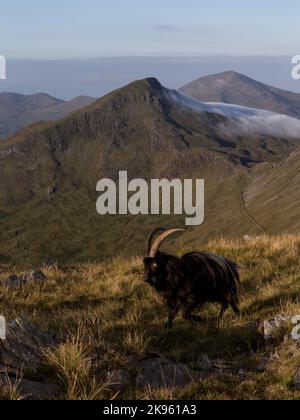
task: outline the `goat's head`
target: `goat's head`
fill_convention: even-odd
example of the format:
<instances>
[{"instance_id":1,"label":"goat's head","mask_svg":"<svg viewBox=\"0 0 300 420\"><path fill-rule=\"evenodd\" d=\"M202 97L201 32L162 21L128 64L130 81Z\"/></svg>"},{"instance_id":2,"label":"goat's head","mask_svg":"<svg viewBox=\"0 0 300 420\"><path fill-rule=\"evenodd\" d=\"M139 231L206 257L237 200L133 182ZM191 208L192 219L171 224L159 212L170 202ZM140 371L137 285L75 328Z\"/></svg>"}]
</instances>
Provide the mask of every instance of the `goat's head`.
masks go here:
<instances>
[{"instance_id":1,"label":"goat's head","mask_svg":"<svg viewBox=\"0 0 300 420\"><path fill-rule=\"evenodd\" d=\"M147 241L146 250L146 255L148 255L144 258L145 276L145 281L159 291L165 289L166 284L166 279L167 275L165 262L164 255L159 252L160 247L167 237L176 232L183 231L185 230L181 229L170 229L166 230L162 228L156 228L150 235ZM154 239L159 232L160 234Z\"/></svg>"}]
</instances>

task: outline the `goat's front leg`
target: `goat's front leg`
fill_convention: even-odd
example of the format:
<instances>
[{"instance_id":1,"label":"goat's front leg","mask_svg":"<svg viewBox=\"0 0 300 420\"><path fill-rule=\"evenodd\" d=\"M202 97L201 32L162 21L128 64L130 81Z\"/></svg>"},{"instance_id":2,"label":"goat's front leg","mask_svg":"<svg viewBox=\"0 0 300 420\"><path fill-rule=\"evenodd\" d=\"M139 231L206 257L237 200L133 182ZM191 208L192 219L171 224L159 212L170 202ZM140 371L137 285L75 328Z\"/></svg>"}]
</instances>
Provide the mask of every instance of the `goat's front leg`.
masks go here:
<instances>
[{"instance_id":1,"label":"goat's front leg","mask_svg":"<svg viewBox=\"0 0 300 420\"><path fill-rule=\"evenodd\" d=\"M173 325L174 320L177 315L179 311L179 306L173 304L169 304L168 317L168 319L165 325L166 330L167 329L171 329Z\"/></svg>"}]
</instances>

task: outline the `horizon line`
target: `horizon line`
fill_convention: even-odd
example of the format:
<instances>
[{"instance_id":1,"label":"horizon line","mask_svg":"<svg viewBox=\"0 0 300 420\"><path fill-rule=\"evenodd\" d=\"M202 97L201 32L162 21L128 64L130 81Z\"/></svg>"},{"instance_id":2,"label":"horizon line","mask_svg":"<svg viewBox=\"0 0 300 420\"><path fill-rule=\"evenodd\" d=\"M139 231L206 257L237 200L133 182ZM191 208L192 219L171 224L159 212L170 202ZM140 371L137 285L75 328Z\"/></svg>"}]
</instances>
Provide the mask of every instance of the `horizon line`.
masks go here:
<instances>
[{"instance_id":1,"label":"horizon line","mask_svg":"<svg viewBox=\"0 0 300 420\"><path fill-rule=\"evenodd\" d=\"M75 60L81 61L85 60L90 61L101 59L169 59L186 59L209 58L264 58L273 59L286 58L290 59L296 54L285 54L287 55L279 54L280 55L272 54L226 54L222 53L212 54L182 54L179 53L177 54L166 55L158 54L141 55L137 54L104 55L90 56L85 56L55 57L29 57L11 56L4 54L6 60L11 61L77 61Z\"/></svg>"}]
</instances>

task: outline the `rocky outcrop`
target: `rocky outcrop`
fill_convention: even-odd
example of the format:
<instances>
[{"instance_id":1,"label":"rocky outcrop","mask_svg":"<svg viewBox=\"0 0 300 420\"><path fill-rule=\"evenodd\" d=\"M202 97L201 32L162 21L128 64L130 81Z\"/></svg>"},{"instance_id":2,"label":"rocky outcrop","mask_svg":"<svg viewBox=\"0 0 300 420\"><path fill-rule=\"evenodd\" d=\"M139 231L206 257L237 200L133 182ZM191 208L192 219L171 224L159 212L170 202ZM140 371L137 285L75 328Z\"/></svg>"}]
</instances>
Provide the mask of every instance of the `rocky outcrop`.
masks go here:
<instances>
[{"instance_id":1,"label":"rocky outcrop","mask_svg":"<svg viewBox=\"0 0 300 420\"><path fill-rule=\"evenodd\" d=\"M42 359L44 351L49 348L54 348L58 343L58 341L53 333L43 331L36 327L28 321L22 318L6 324L6 340L0 340L0 371L5 372L17 373L24 369L33 372L37 372L42 367L43 363Z\"/></svg>"},{"instance_id":2,"label":"rocky outcrop","mask_svg":"<svg viewBox=\"0 0 300 420\"><path fill-rule=\"evenodd\" d=\"M47 277L42 271L38 270L33 270L29 272L28 272L23 275L19 276L14 274L14 275L9 276L5 281L4 279L4 286L9 289L12 289L33 284L41 284L47 281Z\"/></svg>"},{"instance_id":3,"label":"rocky outcrop","mask_svg":"<svg viewBox=\"0 0 300 420\"><path fill-rule=\"evenodd\" d=\"M290 337L295 341L300 341L300 316L290 316L278 315L273 318L269 320L265 320L263 323L263 327L264 337L265 341L267 342L271 341L275 334L277 330L281 328L286 327L290 324L295 326L291 330Z\"/></svg>"},{"instance_id":4,"label":"rocky outcrop","mask_svg":"<svg viewBox=\"0 0 300 420\"><path fill-rule=\"evenodd\" d=\"M27 399L36 399L40 400L57 398L61 393L60 387L55 384L49 383L49 380L42 375L44 365L43 358L45 350L55 348L59 342L55 335L50 332L43 331L25 319L21 318L12 322L8 322L6 326L6 340L0 340L0 384L4 389L11 384L17 384L18 391L22 398ZM40 381L31 381L32 377L39 377ZM17 379L21 376L21 380Z\"/></svg>"}]
</instances>

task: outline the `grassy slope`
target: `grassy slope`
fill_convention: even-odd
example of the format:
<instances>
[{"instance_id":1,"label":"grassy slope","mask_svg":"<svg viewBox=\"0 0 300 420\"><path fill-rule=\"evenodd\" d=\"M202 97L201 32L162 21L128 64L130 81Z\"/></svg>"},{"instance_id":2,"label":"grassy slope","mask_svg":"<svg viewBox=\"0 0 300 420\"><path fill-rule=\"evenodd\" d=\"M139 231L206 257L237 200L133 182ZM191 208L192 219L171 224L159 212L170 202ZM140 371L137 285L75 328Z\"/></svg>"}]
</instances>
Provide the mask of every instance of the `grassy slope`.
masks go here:
<instances>
[{"instance_id":1,"label":"grassy slope","mask_svg":"<svg viewBox=\"0 0 300 420\"><path fill-rule=\"evenodd\" d=\"M296 149L287 159L283 160L281 164L277 166L273 169L268 171L262 171L260 176L246 188L246 204L250 212L257 215L264 226L266 226L268 232L276 233L289 230L298 231L300 227L299 212L300 199L299 188L299 168L300 150Z\"/></svg>"},{"instance_id":2,"label":"grassy slope","mask_svg":"<svg viewBox=\"0 0 300 420\"><path fill-rule=\"evenodd\" d=\"M92 376L98 366L107 369L127 366L126 355L133 353L157 352L175 360L191 364L203 353L227 360L236 360L246 373L243 379L236 375L229 374L200 381L190 387L176 391L164 390L143 392L132 389L117 398L267 399L300 399L300 393L294 392L291 385L295 372L300 364L300 354L291 352L291 341L283 342L284 332L280 332L274 344L266 346L261 344L258 336L249 326L249 321L267 319L280 313L292 315L300 314L299 291L299 257L300 235L286 235L275 237L262 236L249 242L219 238L206 244L205 249L233 258L242 265L241 318L237 320L230 312L220 327L215 326L219 307L211 304L202 310L206 322L195 327L178 318L172 331L165 331L162 327L166 314L156 294L143 283L141 258L135 257L128 259L121 257L102 263L58 267L45 270L50 279L43 287L8 292L0 287L0 313L11 319L22 315L43 328L69 334L71 338L70 342L48 357L48 363L53 375L59 374L62 378L67 398L100 398L112 396L106 389L95 385ZM260 358L276 351L281 357L272 359L268 364L266 373L259 373L254 370ZM95 349L104 342L112 343L112 347L103 353L97 362L93 358ZM19 268L1 266L1 279ZM180 252L188 251L191 247L183 247Z\"/></svg>"}]
</instances>

